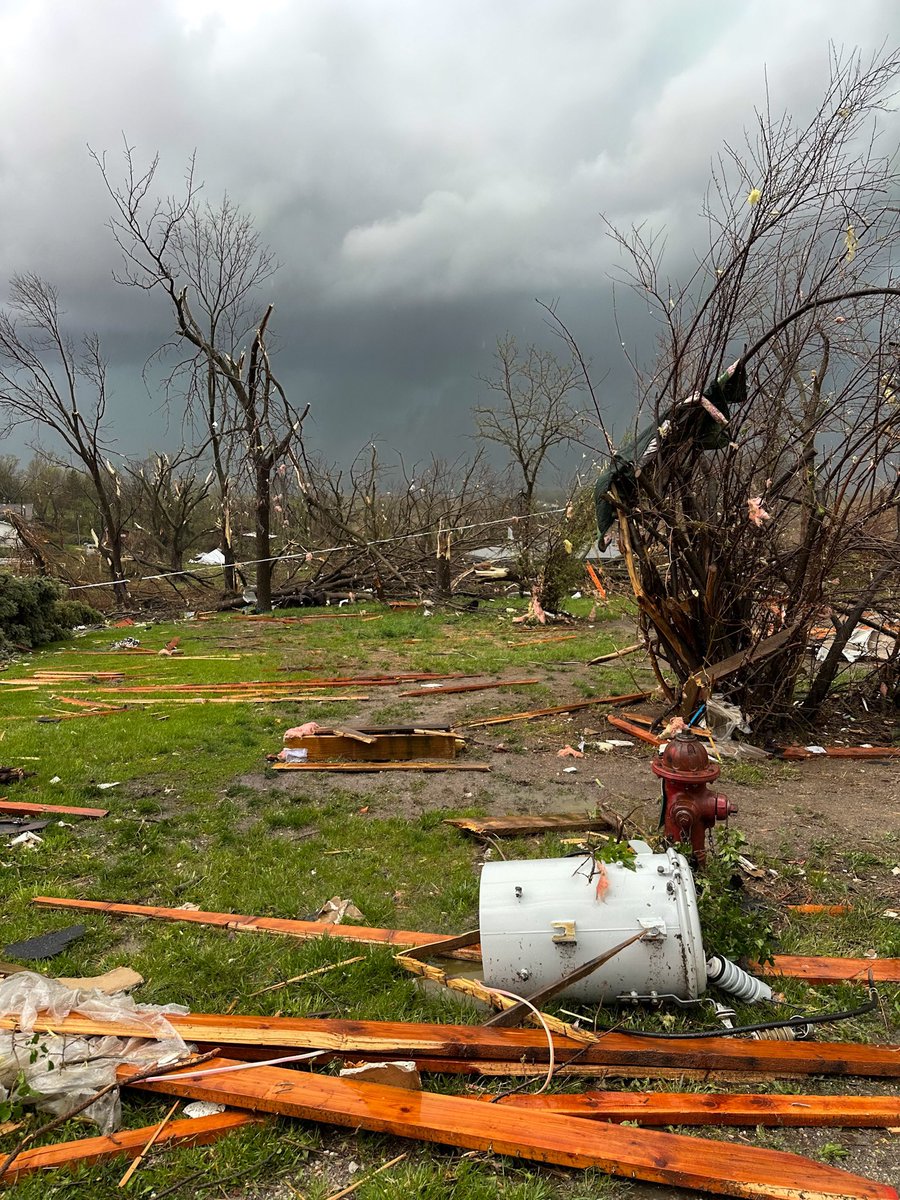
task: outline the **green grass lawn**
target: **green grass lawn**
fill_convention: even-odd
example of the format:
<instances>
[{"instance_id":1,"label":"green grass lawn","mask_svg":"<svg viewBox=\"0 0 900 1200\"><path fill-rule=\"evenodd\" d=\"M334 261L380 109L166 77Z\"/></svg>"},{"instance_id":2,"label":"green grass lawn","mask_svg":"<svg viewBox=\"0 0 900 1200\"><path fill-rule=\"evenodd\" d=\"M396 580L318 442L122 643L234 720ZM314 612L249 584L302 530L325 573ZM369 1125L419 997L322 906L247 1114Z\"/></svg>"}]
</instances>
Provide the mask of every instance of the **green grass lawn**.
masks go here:
<instances>
[{"instance_id":1,"label":"green grass lawn","mask_svg":"<svg viewBox=\"0 0 900 1200\"><path fill-rule=\"evenodd\" d=\"M385 951L157 922L35 909L29 902L37 893L308 919L333 894L352 898L370 924L457 933L477 923L479 846L442 823L444 816L476 813L492 777L471 775L469 806L447 803L418 815L370 815L367 797L391 796L391 776L370 775L361 789L326 774L293 775L289 792L265 768L265 754L278 751L284 729L305 720L339 724L353 714L368 723L407 723L427 711L430 700L401 699L396 688L351 690L372 697L367 704L280 703L135 706L122 714L39 721L69 711L55 696L125 699L74 683L24 691L0 684L0 762L32 770L34 776L5 790L11 800L109 808L106 819L51 822L36 850L0 848L4 944L79 920L88 934L42 969L56 975L89 975L127 964L146 978L135 998L146 1002L187 1004L192 1010L444 1021L481 1019L466 1002L422 992ZM542 684L461 696L467 716L557 704L610 691L631 691L650 677L645 665L629 658L586 674L569 667L634 639L619 619L628 607L616 601L588 628L588 601L570 603L580 618L576 639L542 643L567 630L528 631L510 621L524 606L517 600L492 603L473 613L393 613L371 605L372 621L340 619L273 625L220 618L91 633L14 662L4 677L22 679L36 670L81 671L123 669L130 683L206 683L345 675L383 671L465 671L474 675L542 678ZM409 1159L360 1187L359 1200L399 1196L538 1200L624 1194L627 1187L596 1174L578 1175L286 1122L236 1132L211 1148L154 1152L131 1182L129 1192L140 1197L189 1196L218 1180L240 1177L211 1195L296 1195L319 1200L346 1183L349 1160L361 1163L360 1175L407 1148ZM11 1194L23 1198L116 1195L123 1161L24 1181ZM786 947L837 951L862 937L861 918L851 923L794 921L785 928ZM202 660L91 653L130 633L152 650L179 636L183 654L218 656ZM365 961L283 989L251 997L267 985L364 952ZM124 1108L128 1126L151 1124L162 1117L168 1102L128 1096ZM507 856L558 853L558 839L510 842ZM521 751L537 728L502 727L509 749ZM885 1028L878 1019L837 1033L849 1037ZM859 1001L852 989L832 989L828 1004ZM88 1135L87 1127L71 1122L52 1139ZM0 1137L1 1154L20 1135ZM283 1176L295 1190L277 1190Z\"/></svg>"}]
</instances>

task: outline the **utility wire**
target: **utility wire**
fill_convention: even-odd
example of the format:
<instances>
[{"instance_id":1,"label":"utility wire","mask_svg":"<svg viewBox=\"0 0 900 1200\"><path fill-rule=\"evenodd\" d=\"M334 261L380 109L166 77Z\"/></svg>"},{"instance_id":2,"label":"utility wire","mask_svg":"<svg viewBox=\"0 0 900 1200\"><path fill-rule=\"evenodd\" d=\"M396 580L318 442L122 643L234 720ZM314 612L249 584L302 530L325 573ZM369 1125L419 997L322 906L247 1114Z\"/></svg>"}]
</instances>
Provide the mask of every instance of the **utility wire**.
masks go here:
<instances>
[{"instance_id":1,"label":"utility wire","mask_svg":"<svg viewBox=\"0 0 900 1200\"><path fill-rule=\"evenodd\" d=\"M102 581L80 585L70 585L68 591L76 591L118 586L116 585L154 581L197 574L202 570L220 570L225 566L238 568L325 555L342 551L387 545L429 536L437 532L431 528L412 533L386 538L350 543L251 560L243 560L225 564L195 564L193 568L117 580ZM523 519L520 514L442 529L441 533L455 533L498 525L515 523ZM529 520L538 520L567 512L568 505L529 515Z\"/></svg>"}]
</instances>

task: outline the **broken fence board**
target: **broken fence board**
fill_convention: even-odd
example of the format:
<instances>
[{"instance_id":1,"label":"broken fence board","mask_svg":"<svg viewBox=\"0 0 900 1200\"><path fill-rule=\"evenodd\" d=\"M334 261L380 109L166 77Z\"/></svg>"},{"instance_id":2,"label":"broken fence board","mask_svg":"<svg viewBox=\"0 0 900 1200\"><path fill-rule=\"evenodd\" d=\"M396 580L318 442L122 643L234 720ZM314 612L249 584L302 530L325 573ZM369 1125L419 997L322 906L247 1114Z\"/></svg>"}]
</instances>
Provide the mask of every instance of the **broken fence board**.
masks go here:
<instances>
[{"instance_id":1,"label":"broken fence board","mask_svg":"<svg viewBox=\"0 0 900 1200\"><path fill-rule=\"evenodd\" d=\"M630 1092L604 1091L573 1094L513 1095L498 1098L495 1103L519 1109L608 1121L635 1121L642 1125L708 1125L789 1127L889 1128L900 1125L900 1096L840 1096L751 1094L729 1095L692 1092Z\"/></svg>"},{"instance_id":2,"label":"broken fence board","mask_svg":"<svg viewBox=\"0 0 900 1200\"><path fill-rule=\"evenodd\" d=\"M630 736L656 747L664 744L661 739L652 734L649 730L624 719L613 715L607 715L607 722L619 731L624 732Z\"/></svg>"},{"instance_id":3,"label":"broken fence board","mask_svg":"<svg viewBox=\"0 0 900 1200\"><path fill-rule=\"evenodd\" d=\"M24 1150L15 1159L1 1181L12 1183L25 1176L42 1170L54 1168L73 1168L123 1156L135 1158L141 1154L157 1126L120 1131L110 1135L70 1141ZM209 1144L236 1129L261 1122L262 1118L245 1112L228 1111L208 1116L171 1122L162 1131L154 1142L154 1146L171 1145L189 1147Z\"/></svg>"},{"instance_id":4,"label":"broken fence board","mask_svg":"<svg viewBox=\"0 0 900 1200\"><path fill-rule=\"evenodd\" d=\"M186 1041L212 1044L320 1050L336 1054L378 1055L382 1058L420 1058L433 1060L494 1062L499 1064L523 1062L546 1063L549 1055L546 1034L538 1029L507 1029L481 1026L201 1013L166 1017ZM895 1045L750 1041L725 1037L672 1040L604 1032L593 1045L553 1036L555 1058L562 1064L574 1056L579 1064L610 1068L663 1068L671 1070L762 1072L783 1077L816 1075L829 1076L855 1075L876 1078L900 1078L900 1047ZM146 1023L138 1019L114 1022L74 1014L54 1020L37 1015L35 1030L88 1036L116 1033L131 1036L147 1036ZM0 1029L16 1028L15 1017L0 1018Z\"/></svg>"},{"instance_id":5,"label":"broken fence board","mask_svg":"<svg viewBox=\"0 0 900 1200\"><path fill-rule=\"evenodd\" d=\"M871 970L874 982L900 984L900 958L885 958L881 959L775 955L772 963L751 965L751 969L769 976L781 976L799 979L816 984L847 982L866 983Z\"/></svg>"},{"instance_id":6,"label":"broken fence board","mask_svg":"<svg viewBox=\"0 0 900 1200\"><path fill-rule=\"evenodd\" d=\"M496 681L487 683L480 683L460 684L407 690L399 693L400 697L424 697L438 695L464 693L508 687L529 686L539 684L540 680L535 678Z\"/></svg>"},{"instance_id":7,"label":"broken fence board","mask_svg":"<svg viewBox=\"0 0 900 1200\"><path fill-rule=\"evenodd\" d=\"M276 918L140 905L119 904L110 902L48 897L35 897L32 902L40 907L73 909L98 912L122 916L133 916L214 926L234 931L271 933L303 939L326 937L376 945L385 944L401 948L418 947L442 940L442 935L412 931L373 928ZM480 961L480 950L476 949L452 951L452 957Z\"/></svg>"},{"instance_id":8,"label":"broken fence board","mask_svg":"<svg viewBox=\"0 0 900 1200\"><path fill-rule=\"evenodd\" d=\"M570 713L602 704L613 705L638 702L648 698L652 694L647 691L622 695L597 697L560 706L520 712L472 721L462 723L461 727L470 728L509 723L522 720L530 720L548 716Z\"/></svg>"},{"instance_id":9,"label":"broken fence board","mask_svg":"<svg viewBox=\"0 0 900 1200\"><path fill-rule=\"evenodd\" d=\"M274 762L270 764L272 769L278 771L298 771L359 773L401 770L432 772L455 771L488 772L493 768L487 763L401 761L395 762L353 762L347 763L323 762Z\"/></svg>"},{"instance_id":10,"label":"broken fence board","mask_svg":"<svg viewBox=\"0 0 900 1200\"><path fill-rule=\"evenodd\" d=\"M188 1096L281 1115L576 1168L595 1168L610 1174L758 1200L785 1200L802 1196L807 1200L898 1200L895 1188L789 1153L666 1133L531 1113L526 1124L520 1112L498 1106L487 1121L484 1105L477 1100L397 1088L274 1067L253 1067L234 1074L188 1079L174 1074L155 1082L137 1082L136 1088L174 1096ZM119 1079L127 1085L130 1069L119 1069ZM234 1066L232 1060L220 1059L209 1065Z\"/></svg>"},{"instance_id":11,"label":"broken fence board","mask_svg":"<svg viewBox=\"0 0 900 1200\"><path fill-rule=\"evenodd\" d=\"M812 751L803 746L788 746L775 751L777 757L789 761L799 761L818 758L869 759L900 758L900 746L868 746L846 747L842 746L824 747L824 753L818 750Z\"/></svg>"},{"instance_id":12,"label":"broken fence board","mask_svg":"<svg viewBox=\"0 0 900 1200\"><path fill-rule=\"evenodd\" d=\"M4 800L0 802L0 812L24 814L52 814L74 816L89 818L101 818L107 816L109 810L94 808L50 805L34 802L11 802Z\"/></svg>"},{"instance_id":13,"label":"broken fence board","mask_svg":"<svg viewBox=\"0 0 900 1200\"><path fill-rule=\"evenodd\" d=\"M509 836L550 831L599 831L613 828L612 822L608 819L594 815L571 813L559 813L540 815L519 815L479 818L448 818L443 822L475 835Z\"/></svg>"}]
</instances>

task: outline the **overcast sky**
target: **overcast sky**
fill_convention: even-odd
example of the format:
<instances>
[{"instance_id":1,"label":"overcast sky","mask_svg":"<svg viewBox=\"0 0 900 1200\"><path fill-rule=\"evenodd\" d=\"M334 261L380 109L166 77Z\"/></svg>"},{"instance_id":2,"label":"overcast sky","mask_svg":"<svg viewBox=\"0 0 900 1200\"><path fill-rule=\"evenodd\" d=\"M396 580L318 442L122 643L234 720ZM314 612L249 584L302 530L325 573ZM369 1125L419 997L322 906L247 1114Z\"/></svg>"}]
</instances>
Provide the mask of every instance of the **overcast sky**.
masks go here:
<instances>
[{"instance_id":1,"label":"overcast sky","mask_svg":"<svg viewBox=\"0 0 900 1200\"><path fill-rule=\"evenodd\" d=\"M119 289L110 279L117 255L108 230L109 201L86 146L107 151L115 174L124 134L143 161L160 151L164 182L175 186L194 148L206 193L213 201L225 190L251 213L283 266L269 289L277 304L278 372L299 404L311 403L310 440L328 454L345 458L373 434L411 457L459 450L498 334L552 343L534 300L555 301L605 382L603 400L627 420L627 378L611 317L610 271L616 259L599 214L623 225L644 221L668 229L671 254L686 259L712 156L751 119L767 78L773 106L804 113L814 106L827 79L829 41L870 50L900 42L900 6L893 0L743 0L296 0L0 0L0 282L16 271L38 271L59 287L73 330L97 329L113 366L113 407L119 450L140 453L164 439L163 424L140 381L143 361L172 329L164 297ZM627 333L642 350L653 336L636 318Z\"/></svg>"}]
</instances>

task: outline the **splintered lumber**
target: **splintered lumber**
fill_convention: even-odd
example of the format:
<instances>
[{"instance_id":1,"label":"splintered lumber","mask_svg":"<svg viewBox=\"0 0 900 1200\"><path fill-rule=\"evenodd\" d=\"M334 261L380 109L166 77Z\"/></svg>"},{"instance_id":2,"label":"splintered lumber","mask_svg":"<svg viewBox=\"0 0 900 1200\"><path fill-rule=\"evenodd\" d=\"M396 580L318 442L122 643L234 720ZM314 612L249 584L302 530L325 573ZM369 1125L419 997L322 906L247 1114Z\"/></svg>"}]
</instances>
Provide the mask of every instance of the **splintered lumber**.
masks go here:
<instances>
[{"instance_id":1,"label":"splintered lumber","mask_svg":"<svg viewBox=\"0 0 900 1200\"><path fill-rule=\"evenodd\" d=\"M450 694L479 691L507 687L513 687L534 685L540 683L540 679L532 678L522 679L504 680L487 683L478 683L460 684L408 690L398 693L402 697L421 697L433 695Z\"/></svg>"},{"instance_id":2,"label":"splintered lumber","mask_svg":"<svg viewBox=\"0 0 900 1200\"><path fill-rule=\"evenodd\" d=\"M775 975L800 979L812 984L821 984L843 982L855 982L866 983L870 970L875 983L900 983L900 958L836 958L816 956L798 956L776 955L771 964L754 964L751 969L770 976Z\"/></svg>"},{"instance_id":3,"label":"splintered lumber","mask_svg":"<svg viewBox=\"0 0 900 1200\"><path fill-rule=\"evenodd\" d=\"M607 715L607 722L617 729L637 739L657 747L663 744L662 739L658 738L646 729L622 718L612 715Z\"/></svg>"},{"instance_id":4,"label":"splintered lumber","mask_svg":"<svg viewBox=\"0 0 900 1200\"><path fill-rule=\"evenodd\" d=\"M158 1126L120 1131L111 1135L75 1140L24 1150L18 1154L3 1178L3 1182L13 1183L25 1176L42 1170L61 1167L72 1168L104 1161L121 1156L138 1157ZM155 1140L154 1145L175 1145L190 1147L209 1144L235 1129L261 1122L260 1117L244 1112L227 1111L204 1117L175 1121L167 1124Z\"/></svg>"},{"instance_id":5,"label":"splintered lumber","mask_svg":"<svg viewBox=\"0 0 900 1200\"><path fill-rule=\"evenodd\" d=\"M96 808L50 805L34 802L10 802L3 799L0 803L0 812L19 814L43 814L77 816L88 818L101 818L108 815L108 810Z\"/></svg>"},{"instance_id":6,"label":"splintered lumber","mask_svg":"<svg viewBox=\"0 0 900 1200\"><path fill-rule=\"evenodd\" d=\"M498 1106L488 1121L484 1104L473 1099L400 1089L380 1084L261 1066L226 1075L208 1075L193 1079L173 1074L153 1082L136 1082L136 1088L174 1096L188 1096L270 1113L575 1168L595 1168L614 1175L758 1200L857 1200L897 1200L896 1189L836 1168L784 1152L603 1123L531 1113L526 1124L517 1110ZM133 1068L119 1068L118 1077L126 1085ZM211 1066L235 1066L231 1059L218 1059Z\"/></svg>"},{"instance_id":7,"label":"splintered lumber","mask_svg":"<svg viewBox=\"0 0 900 1200\"><path fill-rule=\"evenodd\" d=\"M266 681L241 681L210 683L164 683L122 686L118 687L99 687L93 690L118 694L138 694L168 692L209 692L235 694L245 691L261 694L268 691L303 690L336 687L375 686L394 686L405 683L433 680L462 679L467 677L463 672L441 674L423 673L398 673L387 675L368 675L314 679L294 678Z\"/></svg>"},{"instance_id":8,"label":"splintered lumber","mask_svg":"<svg viewBox=\"0 0 900 1200\"><path fill-rule=\"evenodd\" d=\"M322 732L306 736L284 736L284 746L293 749L306 749L308 761L332 761L340 759L368 762L396 762L414 759L442 758L455 759L459 745L464 744L463 739L441 733L389 733L372 735L337 730L332 733Z\"/></svg>"},{"instance_id":9,"label":"splintered lumber","mask_svg":"<svg viewBox=\"0 0 900 1200\"><path fill-rule=\"evenodd\" d=\"M343 762L273 762L270 767L277 771L310 771L356 773L402 770L432 772L459 771L490 772L491 768L490 764L474 762L437 762L415 761L384 762L372 761L341 763Z\"/></svg>"},{"instance_id":10,"label":"splintered lumber","mask_svg":"<svg viewBox=\"0 0 900 1200\"><path fill-rule=\"evenodd\" d=\"M787 746L776 751L776 756L789 761L798 761L823 757L832 758L855 759L879 759L900 757L900 746L838 746L821 748L813 751L803 746Z\"/></svg>"},{"instance_id":11,"label":"splintered lumber","mask_svg":"<svg viewBox=\"0 0 900 1200\"><path fill-rule=\"evenodd\" d=\"M463 723L464 727L470 728L509 723L522 720L530 720L553 715L570 713L601 704L613 705L638 702L648 698L652 693L646 692L598 697L559 706L509 714Z\"/></svg>"},{"instance_id":12,"label":"splintered lumber","mask_svg":"<svg viewBox=\"0 0 900 1200\"><path fill-rule=\"evenodd\" d=\"M387 944L401 948L413 948L441 941L444 936L439 934L344 925L334 925L329 923L161 907L64 898L35 897L32 902L40 907L72 909L101 912L113 915L147 917L161 920L202 924L238 931L272 933L306 940L321 937L333 938L373 945ZM479 960L480 952L477 948L452 951L452 957Z\"/></svg>"},{"instance_id":13,"label":"splintered lumber","mask_svg":"<svg viewBox=\"0 0 900 1200\"><path fill-rule=\"evenodd\" d=\"M588 661L587 665L597 665L623 657L635 652L643 648L644 644L642 641L617 650L597 656Z\"/></svg>"},{"instance_id":14,"label":"splintered lumber","mask_svg":"<svg viewBox=\"0 0 900 1200\"><path fill-rule=\"evenodd\" d=\"M410 1059L435 1063L434 1070L445 1070L444 1064L493 1065L501 1073L522 1064L547 1064L549 1057L548 1040L542 1029L509 1029L481 1026L227 1014L166 1015L185 1040L215 1046L266 1047L270 1050L318 1050L342 1056ZM891 1079L900 1078L900 1046L855 1043L773 1042L722 1037L674 1040L600 1032L593 1044L553 1035L555 1061L628 1074L657 1074L691 1072L729 1072L773 1078L812 1076L854 1076ZM38 1031L81 1036L147 1036L146 1024L138 1017L113 1021L73 1013L63 1018L38 1014L33 1027ZM0 1017L0 1029L16 1029L16 1017Z\"/></svg>"},{"instance_id":15,"label":"splintered lumber","mask_svg":"<svg viewBox=\"0 0 900 1200\"><path fill-rule=\"evenodd\" d=\"M475 835L516 836L551 831L597 831L613 829L613 823L608 819L596 815L573 813L558 813L539 815L518 815L478 818L448 818L443 822Z\"/></svg>"},{"instance_id":16,"label":"splintered lumber","mask_svg":"<svg viewBox=\"0 0 900 1200\"><path fill-rule=\"evenodd\" d=\"M900 1125L900 1098L893 1096L845 1096L687 1093L602 1091L572 1094L512 1095L498 1098L495 1103L519 1109L606 1121L634 1121L641 1125L707 1125L797 1127L887 1128Z\"/></svg>"}]
</instances>

